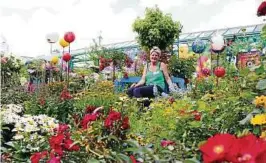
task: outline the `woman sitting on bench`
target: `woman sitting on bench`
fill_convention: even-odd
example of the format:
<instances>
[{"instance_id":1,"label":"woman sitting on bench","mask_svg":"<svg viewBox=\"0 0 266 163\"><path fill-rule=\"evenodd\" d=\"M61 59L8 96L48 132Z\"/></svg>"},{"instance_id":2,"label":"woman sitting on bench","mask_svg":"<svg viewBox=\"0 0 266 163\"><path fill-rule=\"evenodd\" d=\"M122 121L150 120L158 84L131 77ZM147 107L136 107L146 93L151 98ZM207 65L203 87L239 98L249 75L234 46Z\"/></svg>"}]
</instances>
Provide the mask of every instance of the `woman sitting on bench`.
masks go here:
<instances>
[{"instance_id":1,"label":"woman sitting on bench","mask_svg":"<svg viewBox=\"0 0 266 163\"><path fill-rule=\"evenodd\" d=\"M157 47L153 47L150 52L150 63L147 63L147 64L144 68L142 77L140 81L136 84L134 84L128 89L127 94L131 97L137 97L135 98L144 97L155 97L155 93L161 94L165 89L166 85L165 81L166 81L169 87L170 92L175 91L173 84L169 75L168 72L166 64L159 62L159 59L161 54L161 50ZM158 92L155 91L157 90Z\"/></svg>"}]
</instances>

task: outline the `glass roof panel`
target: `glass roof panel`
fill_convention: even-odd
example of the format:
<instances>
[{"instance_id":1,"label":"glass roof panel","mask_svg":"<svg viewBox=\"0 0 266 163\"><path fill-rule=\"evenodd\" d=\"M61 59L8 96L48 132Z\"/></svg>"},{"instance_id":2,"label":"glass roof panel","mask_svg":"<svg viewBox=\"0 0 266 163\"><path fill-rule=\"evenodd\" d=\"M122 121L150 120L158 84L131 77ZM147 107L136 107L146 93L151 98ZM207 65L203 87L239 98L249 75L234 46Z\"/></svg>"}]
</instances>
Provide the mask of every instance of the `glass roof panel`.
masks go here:
<instances>
[{"instance_id":1,"label":"glass roof panel","mask_svg":"<svg viewBox=\"0 0 266 163\"><path fill-rule=\"evenodd\" d=\"M249 33L253 32L256 26L250 26L252 27L240 28L242 29L238 32L241 33L245 33L243 32Z\"/></svg>"},{"instance_id":2,"label":"glass roof panel","mask_svg":"<svg viewBox=\"0 0 266 163\"><path fill-rule=\"evenodd\" d=\"M126 42L122 45L125 47L126 47L130 46L132 42L130 41Z\"/></svg>"},{"instance_id":3,"label":"glass roof panel","mask_svg":"<svg viewBox=\"0 0 266 163\"><path fill-rule=\"evenodd\" d=\"M179 39L183 39L189 35L191 34L189 33L185 33L187 34L180 34Z\"/></svg>"},{"instance_id":4,"label":"glass roof panel","mask_svg":"<svg viewBox=\"0 0 266 163\"><path fill-rule=\"evenodd\" d=\"M233 29L229 29L224 35L233 35L237 33L242 29L240 28L231 28Z\"/></svg>"},{"instance_id":5,"label":"glass roof panel","mask_svg":"<svg viewBox=\"0 0 266 163\"><path fill-rule=\"evenodd\" d=\"M229 29L223 29L219 30L214 30L214 31L211 35L211 36L215 34L221 35L225 35L223 34Z\"/></svg>"},{"instance_id":6,"label":"glass roof panel","mask_svg":"<svg viewBox=\"0 0 266 163\"><path fill-rule=\"evenodd\" d=\"M262 29L264 25L265 24L260 24L262 25L257 25L256 30L255 28L255 32L260 32Z\"/></svg>"},{"instance_id":7,"label":"glass roof panel","mask_svg":"<svg viewBox=\"0 0 266 163\"><path fill-rule=\"evenodd\" d=\"M138 44L135 40L134 42L131 42L130 46L138 46Z\"/></svg>"},{"instance_id":8,"label":"glass roof panel","mask_svg":"<svg viewBox=\"0 0 266 163\"><path fill-rule=\"evenodd\" d=\"M200 37L209 37L213 32L214 31L210 31L206 32L201 32L203 33L198 36Z\"/></svg>"},{"instance_id":9,"label":"glass roof panel","mask_svg":"<svg viewBox=\"0 0 266 163\"><path fill-rule=\"evenodd\" d=\"M193 33L184 39L192 39L196 38L199 34L202 34L199 32L197 33Z\"/></svg>"}]
</instances>

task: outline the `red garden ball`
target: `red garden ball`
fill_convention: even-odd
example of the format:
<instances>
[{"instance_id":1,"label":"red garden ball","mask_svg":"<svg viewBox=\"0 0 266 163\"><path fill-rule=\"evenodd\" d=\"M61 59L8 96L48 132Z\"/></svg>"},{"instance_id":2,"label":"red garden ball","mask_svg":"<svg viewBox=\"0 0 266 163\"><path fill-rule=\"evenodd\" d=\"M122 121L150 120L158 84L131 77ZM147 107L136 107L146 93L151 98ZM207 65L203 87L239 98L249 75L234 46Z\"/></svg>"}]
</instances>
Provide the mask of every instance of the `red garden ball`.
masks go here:
<instances>
[{"instance_id":1,"label":"red garden ball","mask_svg":"<svg viewBox=\"0 0 266 163\"><path fill-rule=\"evenodd\" d=\"M218 77L223 77L225 74L225 69L222 67L216 67L214 71L214 74Z\"/></svg>"},{"instance_id":2,"label":"red garden ball","mask_svg":"<svg viewBox=\"0 0 266 163\"><path fill-rule=\"evenodd\" d=\"M70 61L71 57L72 56L68 53L65 53L63 56L63 60L66 62Z\"/></svg>"},{"instance_id":3,"label":"red garden ball","mask_svg":"<svg viewBox=\"0 0 266 163\"><path fill-rule=\"evenodd\" d=\"M206 76L210 76L211 72L211 70L207 68L203 68L202 71L202 73Z\"/></svg>"},{"instance_id":4,"label":"red garden ball","mask_svg":"<svg viewBox=\"0 0 266 163\"><path fill-rule=\"evenodd\" d=\"M64 36L64 40L69 43L72 43L75 39L75 34L72 32L66 32Z\"/></svg>"}]
</instances>

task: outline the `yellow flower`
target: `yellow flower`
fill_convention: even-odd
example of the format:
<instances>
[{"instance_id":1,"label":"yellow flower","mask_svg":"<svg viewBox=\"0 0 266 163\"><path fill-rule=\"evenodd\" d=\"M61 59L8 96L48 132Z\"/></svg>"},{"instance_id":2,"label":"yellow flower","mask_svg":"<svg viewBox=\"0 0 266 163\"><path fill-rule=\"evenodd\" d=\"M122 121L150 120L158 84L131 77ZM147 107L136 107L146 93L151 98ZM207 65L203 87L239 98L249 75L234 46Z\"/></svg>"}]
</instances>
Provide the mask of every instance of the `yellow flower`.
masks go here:
<instances>
[{"instance_id":1,"label":"yellow flower","mask_svg":"<svg viewBox=\"0 0 266 163\"><path fill-rule=\"evenodd\" d=\"M252 118L250 122L251 122L252 125L261 125L266 124L266 113L264 114L259 114Z\"/></svg>"},{"instance_id":2,"label":"yellow flower","mask_svg":"<svg viewBox=\"0 0 266 163\"><path fill-rule=\"evenodd\" d=\"M263 131L261 134L260 138L265 139L266 139L266 131Z\"/></svg>"},{"instance_id":3,"label":"yellow flower","mask_svg":"<svg viewBox=\"0 0 266 163\"><path fill-rule=\"evenodd\" d=\"M164 114L164 116L167 116L172 114L173 113L173 109L171 108L166 108Z\"/></svg>"},{"instance_id":4,"label":"yellow flower","mask_svg":"<svg viewBox=\"0 0 266 163\"><path fill-rule=\"evenodd\" d=\"M256 106L263 106L263 104L265 108L266 100L266 96L263 95L259 97L257 96L254 102Z\"/></svg>"}]
</instances>

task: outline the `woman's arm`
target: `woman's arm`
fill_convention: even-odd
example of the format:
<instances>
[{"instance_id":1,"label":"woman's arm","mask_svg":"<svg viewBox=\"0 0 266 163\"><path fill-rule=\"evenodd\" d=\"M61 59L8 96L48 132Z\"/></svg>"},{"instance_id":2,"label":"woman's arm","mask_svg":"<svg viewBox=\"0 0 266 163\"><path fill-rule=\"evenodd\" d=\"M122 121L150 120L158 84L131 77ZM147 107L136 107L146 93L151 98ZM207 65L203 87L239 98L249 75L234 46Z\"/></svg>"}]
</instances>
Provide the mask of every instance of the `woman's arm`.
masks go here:
<instances>
[{"instance_id":1,"label":"woman's arm","mask_svg":"<svg viewBox=\"0 0 266 163\"><path fill-rule=\"evenodd\" d=\"M136 84L132 86L135 87L136 87L144 85L145 83L146 74L147 70L147 66L145 66L143 72L143 73L141 80Z\"/></svg>"},{"instance_id":2,"label":"woman's arm","mask_svg":"<svg viewBox=\"0 0 266 163\"><path fill-rule=\"evenodd\" d=\"M171 79L169 75L167 65L165 63L161 63L161 68L163 72L165 79L169 87L170 92L176 91L175 90L175 89Z\"/></svg>"},{"instance_id":3,"label":"woman's arm","mask_svg":"<svg viewBox=\"0 0 266 163\"><path fill-rule=\"evenodd\" d=\"M168 85L170 86L172 83L171 79L169 75L167 65L165 63L161 63L161 68L163 72L165 79Z\"/></svg>"}]
</instances>

